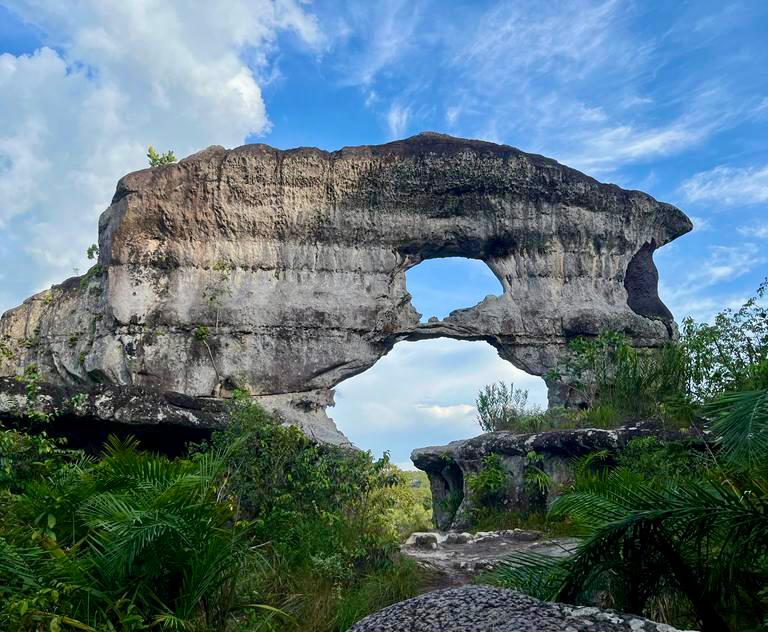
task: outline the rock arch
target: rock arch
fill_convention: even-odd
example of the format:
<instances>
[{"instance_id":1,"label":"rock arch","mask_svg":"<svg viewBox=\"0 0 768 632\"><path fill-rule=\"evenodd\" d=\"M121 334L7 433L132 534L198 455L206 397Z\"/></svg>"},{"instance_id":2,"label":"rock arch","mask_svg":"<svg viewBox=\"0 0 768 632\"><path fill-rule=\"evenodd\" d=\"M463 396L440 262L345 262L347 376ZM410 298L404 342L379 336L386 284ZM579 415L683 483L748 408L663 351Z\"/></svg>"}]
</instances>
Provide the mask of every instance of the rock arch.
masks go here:
<instances>
[{"instance_id":1,"label":"rock arch","mask_svg":"<svg viewBox=\"0 0 768 632\"><path fill-rule=\"evenodd\" d=\"M207 398L227 395L229 385L237 384L323 440L343 440L323 411L332 401L333 385L370 367L398 341L438 337L488 341L506 359L532 375L543 375L557 363L570 337L612 329L625 332L638 346L659 346L674 336L674 322L658 297L652 251L693 228L684 213L645 194L602 183L552 160L502 145L426 133L384 145L345 148L335 152L306 148L283 151L264 145L247 145L231 150L213 146L170 166L142 170L123 177L99 225L99 268L82 279L72 279L34 297L2 316L0 331L7 353L0 354L0 375L12 376L34 361L46 383L75 386L87 393L100 384L115 388L141 388ZM450 256L483 259L502 282L504 293L435 323L420 323L405 287L405 271L425 259ZM562 400L560 386L550 383L550 401Z\"/></svg>"}]
</instances>

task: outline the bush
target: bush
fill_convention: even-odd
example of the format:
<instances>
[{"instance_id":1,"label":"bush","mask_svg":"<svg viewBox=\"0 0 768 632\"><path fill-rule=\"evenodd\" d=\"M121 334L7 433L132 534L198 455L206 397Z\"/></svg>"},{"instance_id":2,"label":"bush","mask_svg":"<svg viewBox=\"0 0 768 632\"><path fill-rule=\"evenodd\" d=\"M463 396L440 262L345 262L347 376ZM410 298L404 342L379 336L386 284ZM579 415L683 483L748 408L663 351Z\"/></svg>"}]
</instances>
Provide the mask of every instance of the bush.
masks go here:
<instances>
[{"instance_id":1,"label":"bush","mask_svg":"<svg viewBox=\"0 0 768 632\"><path fill-rule=\"evenodd\" d=\"M487 385L483 387L476 400L477 420L484 432L502 431L525 432L533 432L537 431L542 413L540 409L528 406L528 391L500 381L496 384Z\"/></svg>"},{"instance_id":2,"label":"bush","mask_svg":"<svg viewBox=\"0 0 768 632\"><path fill-rule=\"evenodd\" d=\"M237 500L236 516L249 519L256 541L268 543L264 550L270 561L268 574L259 582L258 592L265 594L268 603L291 614L302 630L345 630L351 620L413 595L420 583L418 572L405 582L404 575L414 569L399 557L399 542L414 524L423 525L425 509L415 498L401 472L385 457L376 461L366 452L314 443L296 427L282 425L278 419L251 402L246 393L237 393L227 428L213 436L209 450L227 450L227 477L230 491ZM274 613L256 612L250 618L253 629L280 629L284 622Z\"/></svg>"},{"instance_id":3,"label":"bush","mask_svg":"<svg viewBox=\"0 0 768 632\"><path fill-rule=\"evenodd\" d=\"M139 630L151 625L165 629L226 630L246 605L257 603L257 596L240 591L239 576L259 553L249 545L249 525L235 520L221 475L226 461L217 453L204 454L193 460L172 460L138 451L135 442L111 439L101 461L83 458L50 468L31 479L13 481L7 488L6 505L0 529L0 571L4 579L0 589L3 599L0 619L3 629L38 629L42 624L54 631L64 625L81 629ZM17 442L10 450L19 452L23 462L28 445L34 440Z\"/></svg>"}]
</instances>

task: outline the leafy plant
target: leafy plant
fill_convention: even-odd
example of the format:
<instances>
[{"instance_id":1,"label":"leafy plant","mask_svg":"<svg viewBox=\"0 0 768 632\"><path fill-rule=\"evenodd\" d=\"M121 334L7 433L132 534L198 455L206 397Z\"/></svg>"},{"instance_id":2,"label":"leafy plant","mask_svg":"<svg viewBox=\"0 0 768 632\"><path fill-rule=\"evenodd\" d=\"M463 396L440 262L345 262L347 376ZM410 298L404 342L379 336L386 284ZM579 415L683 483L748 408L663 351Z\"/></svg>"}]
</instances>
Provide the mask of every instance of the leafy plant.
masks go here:
<instances>
[{"instance_id":1,"label":"leafy plant","mask_svg":"<svg viewBox=\"0 0 768 632\"><path fill-rule=\"evenodd\" d=\"M572 557L556 559L529 554L514 555L488 580L527 591L544 598L587 603L600 591L608 593L613 607L640 614L663 598L685 606L690 614L706 630L744 629L759 622L768 610L765 592L760 590L768 580L768 482L765 475L768 458L768 443L762 440L768 420L764 391L722 396L710 409L714 420L711 427L721 448L718 461L687 476L662 477L644 475L641 468L626 467L645 447L635 443L635 456L625 456L625 466L583 478L570 493L563 495L549 513L554 518L566 516L576 523L585 537Z\"/></svg>"},{"instance_id":2,"label":"leafy plant","mask_svg":"<svg viewBox=\"0 0 768 632\"><path fill-rule=\"evenodd\" d=\"M467 486L473 494L474 501L479 504L485 506L496 506L501 503L508 483L508 475L502 464L498 454L489 454L483 458L481 467L478 472L467 476Z\"/></svg>"},{"instance_id":3,"label":"leafy plant","mask_svg":"<svg viewBox=\"0 0 768 632\"><path fill-rule=\"evenodd\" d=\"M491 432L505 430L519 432L527 432L538 425L538 417L543 413L540 409L528 406L528 391L500 381L496 384L485 385L476 398L477 420L481 428L486 432Z\"/></svg>"},{"instance_id":4,"label":"leafy plant","mask_svg":"<svg viewBox=\"0 0 768 632\"><path fill-rule=\"evenodd\" d=\"M7 528L8 513L0 542L0 569L5 579L0 590L5 595L0 620L3 626L23 628L56 621L81 629L145 629L149 624L164 629L227 629L245 609L253 608L255 594L243 594L239 580L245 569L259 560L261 554L250 545L250 524L234 519L233 504L227 492L227 480L223 475L227 456L216 452L203 453L193 460L174 461L138 451L136 441L111 439L100 462L82 460L54 471L52 476L28 482L10 512L19 526Z\"/></svg>"},{"instance_id":5,"label":"leafy plant","mask_svg":"<svg viewBox=\"0 0 768 632\"><path fill-rule=\"evenodd\" d=\"M102 276L104 274L104 270L100 264L96 264L92 266L80 280L80 288L84 290L90 285L91 281Z\"/></svg>"},{"instance_id":6,"label":"leafy plant","mask_svg":"<svg viewBox=\"0 0 768 632\"><path fill-rule=\"evenodd\" d=\"M148 146L147 155L150 167L159 167L174 164L177 160L172 150L169 150L161 154L156 151L153 146Z\"/></svg>"},{"instance_id":7,"label":"leafy plant","mask_svg":"<svg viewBox=\"0 0 768 632\"><path fill-rule=\"evenodd\" d=\"M690 318L684 320L681 327L681 344L690 360L688 379L688 389L698 401L707 401L725 391L758 389L762 379L759 373L764 372L768 358L768 308L765 301L768 290L768 278L759 287L755 296L749 299L737 310L725 309L717 315L712 323L697 323Z\"/></svg>"}]
</instances>

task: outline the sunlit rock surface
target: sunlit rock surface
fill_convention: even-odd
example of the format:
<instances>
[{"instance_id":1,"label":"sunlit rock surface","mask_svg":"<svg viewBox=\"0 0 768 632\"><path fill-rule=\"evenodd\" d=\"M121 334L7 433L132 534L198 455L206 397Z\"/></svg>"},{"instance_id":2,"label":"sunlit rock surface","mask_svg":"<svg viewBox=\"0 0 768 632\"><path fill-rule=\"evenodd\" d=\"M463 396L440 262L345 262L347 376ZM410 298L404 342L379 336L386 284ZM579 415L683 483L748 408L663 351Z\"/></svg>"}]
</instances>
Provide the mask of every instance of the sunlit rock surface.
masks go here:
<instances>
[{"instance_id":1,"label":"sunlit rock surface","mask_svg":"<svg viewBox=\"0 0 768 632\"><path fill-rule=\"evenodd\" d=\"M601 183L556 161L503 146L430 133L383 145L345 148L332 153L310 148L282 151L263 145L248 145L231 150L213 146L170 166L139 171L123 177L99 227L99 269L38 294L4 315L0 323L0 375L11 376L36 362L46 382L87 390L98 384L140 387L204 398L226 398L239 386L325 442L345 441L325 412L336 384L370 367L399 341L439 337L489 341L502 357L529 373L541 376L556 365L570 337L611 329L625 332L637 346L659 346L675 334L671 315L659 299L652 251L692 229L684 213L643 193ZM405 272L426 258L461 256L484 260L499 279L505 292L440 320L422 324L406 290ZM565 390L551 382L550 401L563 402Z\"/></svg>"}]
</instances>

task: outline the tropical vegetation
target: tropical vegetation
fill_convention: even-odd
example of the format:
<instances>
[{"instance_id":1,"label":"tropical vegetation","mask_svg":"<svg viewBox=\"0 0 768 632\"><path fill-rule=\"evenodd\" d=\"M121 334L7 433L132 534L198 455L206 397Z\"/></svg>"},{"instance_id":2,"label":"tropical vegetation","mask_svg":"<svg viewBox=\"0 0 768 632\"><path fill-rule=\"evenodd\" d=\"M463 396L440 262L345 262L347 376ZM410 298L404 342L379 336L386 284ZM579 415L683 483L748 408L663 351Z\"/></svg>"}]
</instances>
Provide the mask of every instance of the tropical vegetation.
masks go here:
<instances>
[{"instance_id":1,"label":"tropical vegetation","mask_svg":"<svg viewBox=\"0 0 768 632\"><path fill-rule=\"evenodd\" d=\"M764 283L757 295L738 310L721 312L710 325L684 321L680 341L656 354L626 349L615 334L576 343L567 370L576 391L590 382L579 377L586 374L598 377L582 393L588 410L608 406L622 421L629 416L653 416L664 422L687 428L687 441L664 442L651 438L636 440L616 459L605 453L592 454L575 463L576 476L570 488L549 509L550 520L567 520L582 539L573 556L554 558L528 553L516 554L482 580L523 590L540 598L583 604L599 604L706 631L763 629L768 623L768 336L768 312L763 301L766 288Z\"/></svg>"}]
</instances>

